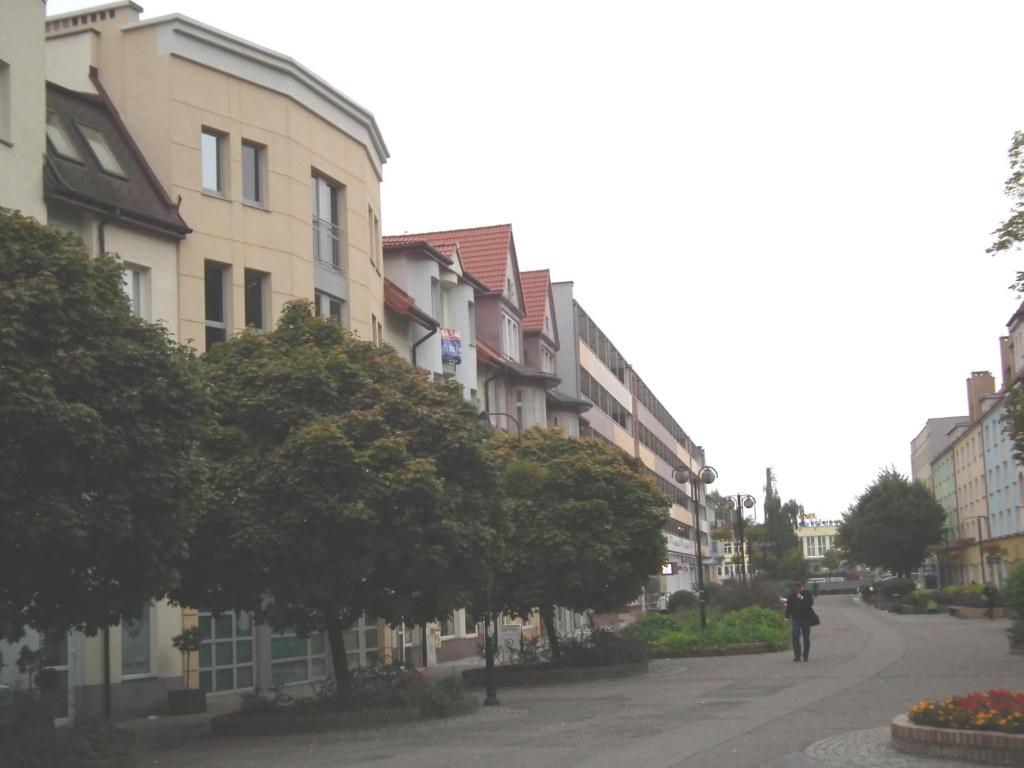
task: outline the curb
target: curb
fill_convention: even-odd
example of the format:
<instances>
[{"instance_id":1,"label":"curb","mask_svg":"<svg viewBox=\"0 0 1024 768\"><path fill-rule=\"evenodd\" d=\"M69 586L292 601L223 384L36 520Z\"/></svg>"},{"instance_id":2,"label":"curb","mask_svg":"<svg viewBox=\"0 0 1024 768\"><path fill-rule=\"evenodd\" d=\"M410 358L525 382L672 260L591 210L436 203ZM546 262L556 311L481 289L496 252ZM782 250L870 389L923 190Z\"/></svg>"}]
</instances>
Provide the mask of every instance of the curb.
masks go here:
<instances>
[{"instance_id":1,"label":"curb","mask_svg":"<svg viewBox=\"0 0 1024 768\"><path fill-rule=\"evenodd\" d=\"M758 654L779 652L768 642L755 642L753 643L740 643L717 647L703 649L696 651L674 651L670 649L653 649L648 652L652 658L666 659L742 655Z\"/></svg>"},{"instance_id":2,"label":"curb","mask_svg":"<svg viewBox=\"0 0 1024 768\"><path fill-rule=\"evenodd\" d=\"M892 719L890 727L893 748L901 752L945 759L955 759L991 765L1006 765L1017 766L1024 765L1024 735L942 728L913 724L907 715L901 714Z\"/></svg>"},{"instance_id":3,"label":"curb","mask_svg":"<svg viewBox=\"0 0 1024 768\"><path fill-rule=\"evenodd\" d=\"M618 678L642 675L648 671L648 661L638 663L588 667L555 667L548 665L515 665L495 667L496 684L502 687L525 687ZM461 672L465 685L483 688L486 684L486 669L475 668Z\"/></svg>"}]
</instances>

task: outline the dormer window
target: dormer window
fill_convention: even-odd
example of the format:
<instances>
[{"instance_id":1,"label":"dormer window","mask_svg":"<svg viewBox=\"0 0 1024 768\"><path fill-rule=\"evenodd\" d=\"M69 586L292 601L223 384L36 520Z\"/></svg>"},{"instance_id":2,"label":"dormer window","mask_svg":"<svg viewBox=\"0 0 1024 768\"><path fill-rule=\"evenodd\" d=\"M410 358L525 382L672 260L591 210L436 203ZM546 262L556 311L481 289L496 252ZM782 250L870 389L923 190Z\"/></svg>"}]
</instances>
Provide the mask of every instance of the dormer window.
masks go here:
<instances>
[{"instance_id":1,"label":"dormer window","mask_svg":"<svg viewBox=\"0 0 1024 768\"><path fill-rule=\"evenodd\" d=\"M78 122L78 127L93 153L102 169L110 174L122 177L127 177L103 136L98 130Z\"/></svg>"},{"instance_id":2,"label":"dormer window","mask_svg":"<svg viewBox=\"0 0 1024 768\"><path fill-rule=\"evenodd\" d=\"M502 314L503 322L503 353L510 359L517 362L519 361L519 325L515 320L506 314Z\"/></svg>"},{"instance_id":3,"label":"dormer window","mask_svg":"<svg viewBox=\"0 0 1024 768\"><path fill-rule=\"evenodd\" d=\"M54 150L60 155L67 158L81 162L81 157L64 128L58 116L53 111L47 112L46 127L46 131L47 137Z\"/></svg>"},{"instance_id":4,"label":"dormer window","mask_svg":"<svg viewBox=\"0 0 1024 768\"><path fill-rule=\"evenodd\" d=\"M513 281L511 277L507 277L506 284L507 292L510 296L514 296L513 290L514 286L513 285Z\"/></svg>"}]
</instances>

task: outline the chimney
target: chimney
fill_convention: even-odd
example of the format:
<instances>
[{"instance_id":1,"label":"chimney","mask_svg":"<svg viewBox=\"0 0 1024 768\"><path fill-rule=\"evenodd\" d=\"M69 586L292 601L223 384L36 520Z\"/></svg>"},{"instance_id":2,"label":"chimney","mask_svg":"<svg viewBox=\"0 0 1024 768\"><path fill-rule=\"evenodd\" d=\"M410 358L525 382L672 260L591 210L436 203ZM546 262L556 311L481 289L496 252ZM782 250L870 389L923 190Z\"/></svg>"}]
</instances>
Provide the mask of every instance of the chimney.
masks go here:
<instances>
[{"instance_id":1,"label":"chimney","mask_svg":"<svg viewBox=\"0 0 1024 768\"><path fill-rule=\"evenodd\" d=\"M1012 384L1014 375L1013 348L1010 336L1001 336L999 340L1000 344L1000 352L1001 372L1002 376L1001 383L1001 388L1005 391L1009 389Z\"/></svg>"},{"instance_id":2,"label":"chimney","mask_svg":"<svg viewBox=\"0 0 1024 768\"><path fill-rule=\"evenodd\" d=\"M981 406L983 397L995 393L995 379L989 371L974 371L967 381L969 416L970 423L974 424L981 416L983 412Z\"/></svg>"}]
</instances>

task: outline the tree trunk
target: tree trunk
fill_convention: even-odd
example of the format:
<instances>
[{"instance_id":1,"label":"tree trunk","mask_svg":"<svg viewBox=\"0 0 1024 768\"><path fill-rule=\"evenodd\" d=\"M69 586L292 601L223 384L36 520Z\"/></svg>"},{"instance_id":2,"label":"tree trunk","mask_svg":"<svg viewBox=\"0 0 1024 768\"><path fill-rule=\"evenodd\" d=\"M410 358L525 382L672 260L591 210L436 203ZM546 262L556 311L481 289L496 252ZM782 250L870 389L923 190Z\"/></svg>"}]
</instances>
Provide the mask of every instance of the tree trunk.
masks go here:
<instances>
[{"instance_id":1,"label":"tree trunk","mask_svg":"<svg viewBox=\"0 0 1024 768\"><path fill-rule=\"evenodd\" d=\"M351 671L349 670L344 638L345 623L341 619L337 610L324 610L325 616L325 624L327 631L336 688L336 697L339 704L344 705L351 701L352 691L352 682Z\"/></svg>"},{"instance_id":2,"label":"tree trunk","mask_svg":"<svg viewBox=\"0 0 1024 768\"><path fill-rule=\"evenodd\" d=\"M554 609L554 605L544 605L540 607L540 612L544 627L548 635L553 661L558 662L561 658L561 650L555 622Z\"/></svg>"}]
</instances>

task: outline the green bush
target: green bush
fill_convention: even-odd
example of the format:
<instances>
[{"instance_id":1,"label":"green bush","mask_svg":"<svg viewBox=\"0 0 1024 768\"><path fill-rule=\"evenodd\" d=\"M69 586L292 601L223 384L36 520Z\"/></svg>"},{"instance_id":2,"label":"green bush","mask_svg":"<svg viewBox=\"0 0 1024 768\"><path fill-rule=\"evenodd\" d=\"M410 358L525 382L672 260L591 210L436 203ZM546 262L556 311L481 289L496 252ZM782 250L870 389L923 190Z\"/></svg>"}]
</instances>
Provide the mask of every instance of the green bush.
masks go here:
<instances>
[{"instance_id":1,"label":"green bush","mask_svg":"<svg viewBox=\"0 0 1024 768\"><path fill-rule=\"evenodd\" d=\"M1002 591L1004 600L1012 615L1018 619L1024 620L1024 560L1012 565Z\"/></svg>"},{"instance_id":2,"label":"green bush","mask_svg":"<svg viewBox=\"0 0 1024 768\"><path fill-rule=\"evenodd\" d=\"M671 594L668 601L668 608L669 612L675 612L681 609L693 608L697 606L697 597L695 593L687 590L680 590Z\"/></svg>"},{"instance_id":3,"label":"green bush","mask_svg":"<svg viewBox=\"0 0 1024 768\"><path fill-rule=\"evenodd\" d=\"M791 586L785 582L758 578L754 578L746 582L732 581L722 585L716 593L712 604L722 612L734 611L754 606L759 606L765 608L779 608L783 605L779 599L789 593Z\"/></svg>"},{"instance_id":4,"label":"green bush","mask_svg":"<svg viewBox=\"0 0 1024 768\"><path fill-rule=\"evenodd\" d=\"M136 765L131 734L108 727L82 726L74 728L64 728L18 733L6 736L0 748L0 768L88 768L95 765L104 768L126 768Z\"/></svg>"},{"instance_id":5,"label":"green bush","mask_svg":"<svg viewBox=\"0 0 1024 768\"><path fill-rule=\"evenodd\" d=\"M785 648L790 640L785 619L779 611L758 606L751 606L719 616L709 617L706 629L701 631L698 617L693 617L677 621L645 621L634 625L623 632L645 640L652 650L695 653L717 649L729 645L741 643L766 642L776 649Z\"/></svg>"},{"instance_id":6,"label":"green bush","mask_svg":"<svg viewBox=\"0 0 1024 768\"><path fill-rule=\"evenodd\" d=\"M916 584L913 580L896 578L877 583L875 585L875 591L891 601L894 595L900 595L901 599L909 597L916 589Z\"/></svg>"},{"instance_id":7,"label":"green bush","mask_svg":"<svg viewBox=\"0 0 1024 768\"><path fill-rule=\"evenodd\" d=\"M583 667L606 666L641 662L646 656L646 646L644 641L634 634L606 629L592 631L588 636L567 638L562 645L562 664L572 667Z\"/></svg>"},{"instance_id":8,"label":"green bush","mask_svg":"<svg viewBox=\"0 0 1024 768\"><path fill-rule=\"evenodd\" d=\"M667 633L681 630L680 619L668 615L651 612L646 612L636 622L622 630L622 635L635 637L644 642L649 642Z\"/></svg>"}]
</instances>

